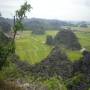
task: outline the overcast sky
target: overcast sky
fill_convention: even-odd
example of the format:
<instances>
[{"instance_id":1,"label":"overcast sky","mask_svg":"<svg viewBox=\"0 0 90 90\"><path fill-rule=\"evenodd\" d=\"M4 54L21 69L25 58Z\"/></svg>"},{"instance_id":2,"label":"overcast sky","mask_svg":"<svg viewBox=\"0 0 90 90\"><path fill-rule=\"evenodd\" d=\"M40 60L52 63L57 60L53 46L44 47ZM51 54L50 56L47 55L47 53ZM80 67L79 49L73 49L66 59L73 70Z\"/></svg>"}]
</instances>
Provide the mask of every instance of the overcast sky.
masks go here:
<instances>
[{"instance_id":1,"label":"overcast sky","mask_svg":"<svg viewBox=\"0 0 90 90\"><path fill-rule=\"evenodd\" d=\"M26 15L30 18L34 17L39 18L53 19L68 20L79 20L90 21L90 0L27 0L31 5L33 8L30 13L29 13ZM9 18L11 18L14 14L14 13L26 0L5 0L0 0L0 11L2 14L2 16Z\"/></svg>"}]
</instances>

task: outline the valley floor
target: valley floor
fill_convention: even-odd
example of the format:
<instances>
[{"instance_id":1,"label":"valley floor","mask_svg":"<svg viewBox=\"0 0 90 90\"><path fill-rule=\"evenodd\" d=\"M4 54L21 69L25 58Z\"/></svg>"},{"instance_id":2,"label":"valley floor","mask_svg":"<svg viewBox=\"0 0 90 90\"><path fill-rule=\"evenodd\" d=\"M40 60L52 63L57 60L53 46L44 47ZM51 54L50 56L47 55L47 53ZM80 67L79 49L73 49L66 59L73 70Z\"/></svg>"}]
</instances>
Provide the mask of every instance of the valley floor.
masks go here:
<instances>
[{"instance_id":1,"label":"valley floor","mask_svg":"<svg viewBox=\"0 0 90 90\"><path fill-rule=\"evenodd\" d=\"M54 37L58 31L45 31L47 32L43 35L35 35L31 34L31 31L22 31L24 32L19 32L16 39L16 51L17 55L19 55L21 60L23 60L29 62L31 64L39 63L40 61L47 57L51 50L52 50L53 46L50 46L45 44L47 35L52 35ZM84 30L82 31L75 31L76 36L78 37L79 41L82 46L82 48L85 48L90 51L90 31L86 31ZM67 52L68 58L72 61L73 61L77 60L82 57L81 52L79 51L65 50L66 54Z\"/></svg>"}]
</instances>

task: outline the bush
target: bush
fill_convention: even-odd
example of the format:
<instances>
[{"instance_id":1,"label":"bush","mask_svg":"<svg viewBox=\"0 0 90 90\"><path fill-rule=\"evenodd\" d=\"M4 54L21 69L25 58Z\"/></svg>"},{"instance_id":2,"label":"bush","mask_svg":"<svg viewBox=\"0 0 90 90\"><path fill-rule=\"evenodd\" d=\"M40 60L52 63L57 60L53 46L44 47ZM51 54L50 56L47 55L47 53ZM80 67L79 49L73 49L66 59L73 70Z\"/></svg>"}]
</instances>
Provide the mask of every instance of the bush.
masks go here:
<instances>
[{"instance_id":1,"label":"bush","mask_svg":"<svg viewBox=\"0 0 90 90\"><path fill-rule=\"evenodd\" d=\"M54 40L52 36L48 35L46 40L46 44L51 45L55 44L54 43Z\"/></svg>"},{"instance_id":2,"label":"bush","mask_svg":"<svg viewBox=\"0 0 90 90\"><path fill-rule=\"evenodd\" d=\"M57 79L59 78L53 77L45 81L45 85L47 86L48 90L67 90L62 80Z\"/></svg>"},{"instance_id":3,"label":"bush","mask_svg":"<svg viewBox=\"0 0 90 90\"><path fill-rule=\"evenodd\" d=\"M10 40L8 40L10 39L6 37L3 32L0 32L0 69L1 69L5 62L7 58L8 54L8 48L9 50L8 45Z\"/></svg>"}]
</instances>

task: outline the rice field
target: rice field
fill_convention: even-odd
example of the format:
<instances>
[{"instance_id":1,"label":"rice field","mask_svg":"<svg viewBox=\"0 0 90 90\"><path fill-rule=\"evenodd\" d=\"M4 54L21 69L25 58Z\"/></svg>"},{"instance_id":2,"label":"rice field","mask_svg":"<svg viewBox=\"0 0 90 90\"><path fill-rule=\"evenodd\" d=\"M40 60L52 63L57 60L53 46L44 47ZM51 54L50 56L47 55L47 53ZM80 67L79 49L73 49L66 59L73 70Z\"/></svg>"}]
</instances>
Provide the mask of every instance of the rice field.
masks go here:
<instances>
[{"instance_id":1,"label":"rice field","mask_svg":"<svg viewBox=\"0 0 90 90\"><path fill-rule=\"evenodd\" d=\"M54 35L58 32L56 31L48 31L43 35L35 35L31 34L31 31L22 31L24 32L19 32L16 38L16 52L18 56L19 54L20 59L26 61L31 64L35 64L40 62L42 60L48 56L53 47L45 44L47 34L48 35L56 36ZM90 32L88 31L89 32L84 31L80 32L82 31L78 31L74 33L77 35L77 36L81 45L88 50L90 50ZM69 59L72 61L78 60L78 59L83 56L81 54L80 51L76 51L66 50L66 53Z\"/></svg>"}]
</instances>

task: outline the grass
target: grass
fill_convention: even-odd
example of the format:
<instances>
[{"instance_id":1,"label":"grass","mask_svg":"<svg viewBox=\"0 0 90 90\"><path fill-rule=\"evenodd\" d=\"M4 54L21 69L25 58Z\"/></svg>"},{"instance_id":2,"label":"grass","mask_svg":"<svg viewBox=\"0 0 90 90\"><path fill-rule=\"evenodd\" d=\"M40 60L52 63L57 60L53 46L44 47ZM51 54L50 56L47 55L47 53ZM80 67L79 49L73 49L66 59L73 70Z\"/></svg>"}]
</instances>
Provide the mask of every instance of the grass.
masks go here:
<instances>
[{"instance_id":1,"label":"grass","mask_svg":"<svg viewBox=\"0 0 90 90\"><path fill-rule=\"evenodd\" d=\"M17 35L16 42L16 52L20 57L21 60L24 60L30 63L30 64L34 64L38 63L45 58L46 58L52 49L52 46L49 46L45 44L47 34L48 35L56 36L54 35L58 32L56 31L47 31L46 34L42 35L32 35L30 31L25 31L21 33L18 34L20 35ZM88 31L89 32L85 31L76 31L75 33L77 36L79 40L81 45L89 50L90 50L90 32ZM69 59L72 61L73 61L77 60L83 56L81 54L80 51L76 51L66 50L66 54L67 54Z\"/></svg>"},{"instance_id":2,"label":"grass","mask_svg":"<svg viewBox=\"0 0 90 90\"><path fill-rule=\"evenodd\" d=\"M63 79L62 81L59 77L59 80L57 77L53 77L51 78L46 80L44 83L48 88L48 90L67 90L63 82Z\"/></svg>"},{"instance_id":3,"label":"grass","mask_svg":"<svg viewBox=\"0 0 90 90\"><path fill-rule=\"evenodd\" d=\"M84 32L76 32L77 37L78 37L80 42L82 46L83 47L90 51L90 32L86 32L82 31Z\"/></svg>"},{"instance_id":4,"label":"grass","mask_svg":"<svg viewBox=\"0 0 90 90\"><path fill-rule=\"evenodd\" d=\"M52 48L52 47L45 44L46 38L46 37L49 33L50 36L52 34L53 35L57 32L51 32L53 33L48 32L47 31L45 35L32 35L31 32L27 31L26 31L17 36L16 41L16 53L20 56L21 60L25 60L29 62L31 64L37 63L44 59L46 56L47 58L47 56L50 52Z\"/></svg>"},{"instance_id":5,"label":"grass","mask_svg":"<svg viewBox=\"0 0 90 90\"><path fill-rule=\"evenodd\" d=\"M82 54L78 51L70 51L70 50L67 52L66 53L69 59L73 62L81 58L82 56Z\"/></svg>"}]
</instances>

